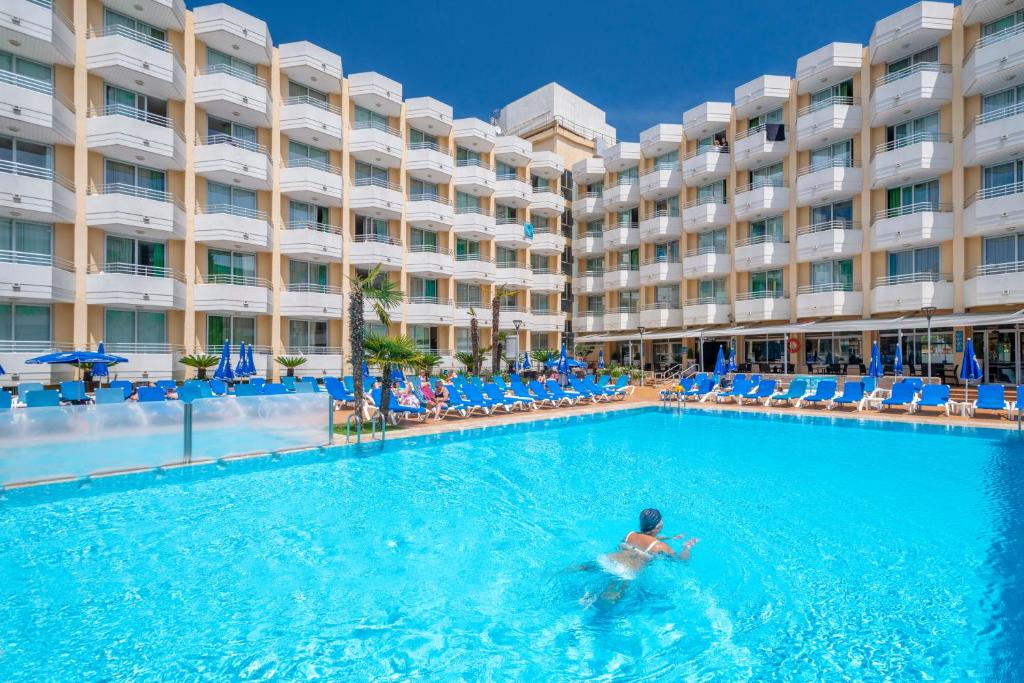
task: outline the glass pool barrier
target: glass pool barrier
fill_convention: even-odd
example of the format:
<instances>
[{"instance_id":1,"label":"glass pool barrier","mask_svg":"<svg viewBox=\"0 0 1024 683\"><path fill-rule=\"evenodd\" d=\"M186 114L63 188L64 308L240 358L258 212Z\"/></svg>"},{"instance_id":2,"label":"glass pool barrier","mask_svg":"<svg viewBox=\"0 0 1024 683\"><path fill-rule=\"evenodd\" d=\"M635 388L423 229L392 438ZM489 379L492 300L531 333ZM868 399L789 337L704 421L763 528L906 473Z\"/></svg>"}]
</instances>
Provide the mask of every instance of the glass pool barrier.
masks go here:
<instances>
[{"instance_id":1,"label":"glass pool barrier","mask_svg":"<svg viewBox=\"0 0 1024 683\"><path fill-rule=\"evenodd\" d=\"M194 400L191 405L191 457L186 452L187 435L186 404L180 401L61 406L0 411L0 486L77 477L127 470L158 467L253 453L263 453L321 445L330 442L331 402L326 393L272 396L228 397Z\"/></svg>"}]
</instances>

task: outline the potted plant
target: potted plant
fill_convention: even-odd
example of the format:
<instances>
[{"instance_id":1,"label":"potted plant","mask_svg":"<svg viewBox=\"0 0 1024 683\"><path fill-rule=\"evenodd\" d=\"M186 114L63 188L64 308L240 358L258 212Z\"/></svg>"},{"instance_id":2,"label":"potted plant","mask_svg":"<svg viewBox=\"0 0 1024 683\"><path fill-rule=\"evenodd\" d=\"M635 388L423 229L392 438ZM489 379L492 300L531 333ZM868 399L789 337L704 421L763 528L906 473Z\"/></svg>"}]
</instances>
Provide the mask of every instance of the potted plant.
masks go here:
<instances>
[{"instance_id":1,"label":"potted plant","mask_svg":"<svg viewBox=\"0 0 1024 683\"><path fill-rule=\"evenodd\" d=\"M207 354L194 354L181 357L178 361L187 366L196 369L198 379L205 381L207 369L218 365L220 360L219 356Z\"/></svg>"},{"instance_id":2,"label":"potted plant","mask_svg":"<svg viewBox=\"0 0 1024 683\"><path fill-rule=\"evenodd\" d=\"M301 356L280 356L275 358L275 362L287 369L285 374L289 377L294 377L295 369L306 363L307 359Z\"/></svg>"}]
</instances>

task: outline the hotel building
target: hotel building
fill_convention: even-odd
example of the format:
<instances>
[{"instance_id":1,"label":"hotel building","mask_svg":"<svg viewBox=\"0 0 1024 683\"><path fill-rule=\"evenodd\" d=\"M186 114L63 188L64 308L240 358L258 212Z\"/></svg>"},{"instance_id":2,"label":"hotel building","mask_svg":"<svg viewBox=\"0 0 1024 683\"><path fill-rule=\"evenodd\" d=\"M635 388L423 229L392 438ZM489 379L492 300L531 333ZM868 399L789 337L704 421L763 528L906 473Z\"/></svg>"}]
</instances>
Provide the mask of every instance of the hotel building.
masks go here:
<instances>
[{"instance_id":1,"label":"hotel building","mask_svg":"<svg viewBox=\"0 0 1024 683\"><path fill-rule=\"evenodd\" d=\"M0 356L5 382L63 380L70 370L26 365L23 360L52 349L105 347L130 359L116 370L123 379L183 377L182 354L219 350L224 341L252 343L259 372L277 375L276 355L306 355L302 375L347 373L348 323L344 304L351 277L379 265L406 295L387 332L407 334L452 366L455 352L468 349L472 313L489 339L491 298L503 290L501 324L516 348L556 348L563 338L604 350L605 358L666 373L695 364L712 365L719 346L735 346L740 364L753 370L857 371L876 340L888 360L900 344L912 372L955 373L966 338L972 335L989 381L1020 382L1024 299L1024 0L967 0L961 5L924 1L878 21L867 44L831 43L799 59L792 75L765 75L735 88L733 102L706 102L642 132L638 141L619 140L600 109L552 83L502 108L493 122L455 117L451 107L430 97L405 98L402 85L374 72L343 75L341 57L305 41L274 46L266 23L221 3L187 11L179 0L6 0L0 8Z\"/></svg>"}]
</instances>

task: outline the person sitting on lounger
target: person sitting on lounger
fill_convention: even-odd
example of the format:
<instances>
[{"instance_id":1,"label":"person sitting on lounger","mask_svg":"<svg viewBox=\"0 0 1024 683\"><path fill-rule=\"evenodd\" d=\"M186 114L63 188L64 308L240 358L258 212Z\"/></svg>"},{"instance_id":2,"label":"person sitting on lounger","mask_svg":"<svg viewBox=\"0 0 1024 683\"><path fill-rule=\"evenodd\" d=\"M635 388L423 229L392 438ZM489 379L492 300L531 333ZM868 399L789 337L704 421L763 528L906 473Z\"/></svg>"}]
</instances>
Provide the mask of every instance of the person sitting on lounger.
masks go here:
<instances>
[{"instance_id":1,"label":"person sitting on lounger","mask_svg":"<svg viewBox=\"0 0 1024 683\"><path fill-rule=\"evenodd\" d=\"M412 391L411 385L407 383L399 392L397 398L399 405L416 408L420 407L420 401Z\"/></svg>"}]
</instances>

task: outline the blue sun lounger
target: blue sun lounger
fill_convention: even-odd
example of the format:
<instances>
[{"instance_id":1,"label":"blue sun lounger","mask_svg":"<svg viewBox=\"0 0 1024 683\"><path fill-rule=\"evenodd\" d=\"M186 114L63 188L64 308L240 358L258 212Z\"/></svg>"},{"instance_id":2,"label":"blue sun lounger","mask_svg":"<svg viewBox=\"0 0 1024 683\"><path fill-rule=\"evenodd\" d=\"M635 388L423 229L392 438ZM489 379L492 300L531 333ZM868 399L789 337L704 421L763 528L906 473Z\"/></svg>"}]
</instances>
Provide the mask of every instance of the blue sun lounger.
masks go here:
<instances>
[{"instance_id":1,"label":"blue sun lounger","mask_svg":"<svg viewBox=\"0 0 1024 683\"><path fill-rule=\"evenodd\" d=\"M27 392L23 398L27 408L46 407L55 407L60 406L60 396L57 390L44 390L35 390Z\"/></svg>"},{"instance_id":2,"label":"blue sun lounger","mask_svg":"<svg viewBox=\"0 0 1024 683\"><path fill-rule=\"evenodd\" d=\"M774 394L768 398L765 405L769 406L778 401L785 401L787 405L792 405L797 401L807 394L807 380L803 379L793 379L789 384L786 391Z\"/></svg>"},{"instance_id":3,"label":"blue sun lounger","mask_svg":"<svg viewBox=\"0 0 1024 683\"><path fill-rule=\"evenodd\" d=\"M324 377L324 387L333 400L346 404L354 404L355 396L346 389L342 381L334 377Z\"/></svg>"},{"instance_id":4,"label":"blue sun lounger","mask_svg":"<svg viewBox=\"0 0 1024 683\"><path fill-rule=\"evenodd\" d=\"M569 375L568 380L574 391L582 397L587 398L593 402L604 401L610 400L610 395L589 385L576 377Z\"/></svg>"},{"instance_id":5,"label":"blue sun lounger","mask_svg":"<svg viewBox=\"0 0 1024 683\"><path fill-rule=\"evenodd\" d=\"M545 398L552 402L553 405L572 405L575 401L567 396L560 397L552 396L543 385L539 381L533 380L527 385L532 393L539 397Z\"/></svg>"},{"instance_id":6,"label":"blue sun lounger","mask_svg":"<svg viewBox=\"0 0 1024 683\"><path fill-rule=\"evenodd\" d=\"M864 383L859 381L847 381L844 384L842 393L834 397L827 406L830 411L838 405L856 405L861 410L865 396L864 387Z\"/></svg>"},{"instance_id":7,"label":"blue sun lounger","mask_svg":"<svg viewBox=\"0 0 1024 683\"><path fill-rule=\"evenodd\" d=\"M516 381L514 376L511 386L513 394L517 397L530 400L535 408L547 406L554 407L555 403L551 398L546 395L542 396L531 394L529 388L520 381Z\"/></svg>"},{"instance_id":8,"label":"blue sun lounger","mask_svg":"<svg viewBox=\"0 0 1024 683\"><path fill-rule=\"evenodd\" d=\"M494 382L489 382L483 386L484 395L494 404L504 406L509 413L512 409L522 409L527 407L526 401L523 399L505 395L499 387Z\"/></svg>"},{"instance_id":9,"label":"blue sun lounger","mask_svg":"<svg viewBox=\"0 0 1024 683\"><path fill-rule=\"evenodd\" d=\"M1013 419L1022 415L1022 409L1024 409L1024 385L1018 385L1016 388L1016 402L1008 405L1008 418Z\"/></svg>"},{"instance_id":10,"label":"blue sun lounger","mask_svg":"<svg viewBox=\"0 0 1024 683\"><path fill-rule=\"evenodd\" d=\"M971 414L978 409L999 411L1008 410L1008 405L1005 399L1005 389L1003 385L993 384L983 384L978 386L978 394L976 399L973 403Z\"/></svg>"},{"instance_id":11,"label":"blue sun lounger","mask_svg":"<svg viewBox=\"0 0 1024 683\"><path fill-rule=\"evenodd\" d=\"M744 394L736 397L736 401L741 405L747 400L758 402L770 398L775 392L777 384L777 380L771 379L769 380L762 380L754 387Z\"/></svg>"},{"instance_id":12,"label":"blue sun lounger","mask_svg":"<svg viewBox=\"0 0 1024 683\"><path fill-rule=\"evenodd\" d=\"M481 387L472 382L468 382L460 388L468 404L480 407L484 409L485 414L492 414L497 407L504 407L507 413L510 409L505 404L496 402L484 394Z\"/></svg>"},{"instance_id":13,"label":"blue sun lounger","mask_svg":"<svg viewBox=\"0 0 1024 683\"><path fill-rule=\"evenodd\" d=\"M592 397L575 391L567 391L558 385L557 381L551 379L544 381L544 387L553 398L560 399L570 399L570 405L574 405L586 398L593 402Z\"/></svg>"},{"instance_id":14,"label":"blue sun lounger","mask_svg":"<svg viewBox=\"0 0 1024 683\"><path fill-rule=\"evenodd\" d=\"M389 399L388 406L388 411L393 414L393 422L397 421L398 417L413 416L419 417L422 421L427 413L426 409L421 407L405 406L398 403L397 397L392 395ZM380 388L371 389L370 396L379 413L382 399L382 392Z\"/></svg>"},{"instance_id":15,"label":"blue sun lounger","mask_svg":"<svg viewBox=\"0 0 1024 683\"><path fill-rule=\"evenodd\" d=\"M920 394L908 407L908 412L912 413L928 407L942 408L947 416L950 414L950 387L944 384L940 385L931 384L924 385Z\"/></svg>"},{"instance_id":16,"label":"blue sun lounger","mask_svg":"<svg viewBox=\"0 0 1024 683\"><path fill-rule=\"evenodd\" d=\"M716 392L714 396L716 402L720 403L725 399L737 398L750 391L753 387L749 381L743 376L739 374L733 381L730 387Z\"/></svg>"},{"instance_id":17,"label":"blue sun lounger","mask_svg":"<svg viewBox=\"0 0 1024 683\"><path fill-rule=\"evenodd\" d=\"M695 383L692 388L681 393L682 399L687 400L690 398L695 398L702 402L708 397L714 394L715 383L714 379L706 378Z\"/></svg>"},{"instance_id":18,"label":"blue sun lounger","mask_svg":"<svg viewBox=\"0 0 1024 683\"><path fill-rule=\"evenodd\" d=\"M834 380L822 380L818 382L814 392L797 399L795 404L797 408L802 407L804 403L817 403L826 402L830 403L835 397L837 392L837 382Z\"/></svg>"},{"instance_id":19,"label":"blue sun lounger","mask_svg":"<svg viewBox=\"0 0 1024 683\"><path fill-rule=\"evenodd\" d=\"M915 384L907 382L898 382L893 385L890 396L879 403L879 410L894 406L901 407L907 406L909 412L911 404L914 402L916 394Z\"/></svg>"}]
</instances>

